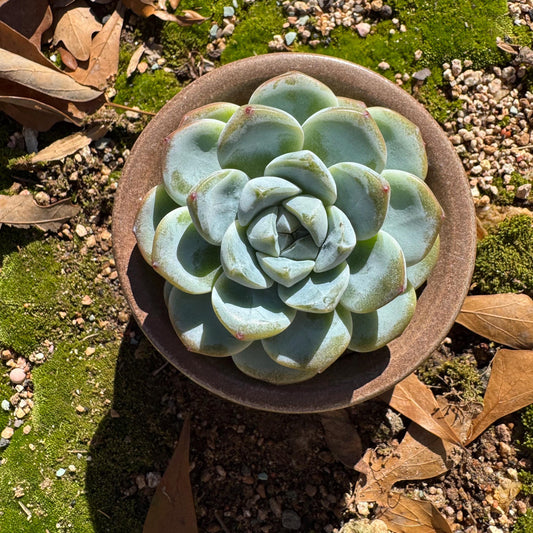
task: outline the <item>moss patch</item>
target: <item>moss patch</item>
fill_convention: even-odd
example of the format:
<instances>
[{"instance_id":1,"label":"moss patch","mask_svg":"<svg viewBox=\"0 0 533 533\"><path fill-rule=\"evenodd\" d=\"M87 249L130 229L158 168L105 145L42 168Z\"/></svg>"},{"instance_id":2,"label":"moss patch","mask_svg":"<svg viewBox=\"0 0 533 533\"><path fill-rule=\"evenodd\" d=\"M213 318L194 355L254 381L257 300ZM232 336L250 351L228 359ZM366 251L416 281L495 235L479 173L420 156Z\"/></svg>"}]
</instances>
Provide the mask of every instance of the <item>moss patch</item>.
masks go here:
<instances>
[{"instance_id":1,"label":"moss patch","mask_svg":"<svg viewBox=\"0 0 533 533\"><path fill-rule=\"evenodd\" d=\"M275 1L269 0L255 3L245 9L239 10L239 17L240 21L222 53L221 60L223 64L247 57L268 53L268 42L271 41L274 35L283 33L283 24L287 21L280 6Z\"/></svg>"},{"instance_id":2,"label":"moss patch","mask_svg":"<svg viewBox=\"0 0 533 533\"><path fill-rule=\"evenodd\" d=\"M525 515L518 517L518 518L513 529L513 533L533 533L533 510L529 509Z\"/></svg>"},{"instance_id":3,"label":"moss patch","mask_svg":"<svg viewBox=\"0 0 533 533\"><path fill-rule=\"evenodd\" d=\"M503 182L503 176L494 176L493 179L492 184L498 188L498 195L493 197L493 202L498 205L506 206L511 205L514 203L516 188L524 184L529 183L529 180L517 172L512 172L510 182L507 184L515 188L511 190L507 190L506 186Z\"/></svg>"},{"instance_id":4,"label":"moss patch","mask_svg":"<svg viewBox=\"0 0 533 533\"><path fill-rule=\"evenodd\" d=\"M483 387L480 376L475 366L475 362L467 356L460 356L437 365L430 363L425 365L419 369L418 374L421 380L435 389L441 389L441 392L454 392L462 401L482 401Z\"/></svg>"},{"instance_id":5,"label":"moss patch","mask_svg":"<svg viewBox=\"0 0 533 533\"><path fill-rule=\"evenodd\" d=\"M505 220L498 225L493 233L489 234L478 244L476 261L473 281L476 285L476 292L492 294L496 293L519 292L533 289L533 228L531 216L519 215Z\"/></svg>"},{"instance_id":6,"label":"moss patch","mask_svg":"<svg viewBox=\"0 0 533 533\"><path fill-rule=\"evenodd\" d=\"M142 110L146 111L157 112L163 105L180 91L181 86L174 75L163 70L158 70L134 75L128 80L125 73L119 75L115 83L115 87L117 94L114 99L113 102L131 107L136 106Z\"/></svg>"},{"instance_id":7,"label":"moss patch","mask_svg":"<svg viewBox=\"0 0 533 533\"><path fill-rule=\"evenodd\" d=\"M90 518L90 511L84 488L88 446L99 422L108 410L106 399L111 396L115 362L120 342L115 323L111 326L108 320L123 304L106 284L95 283L101 264L89 257L62 250L54 238L45 239L37 232L3 228L0 243L0 349L8 348L18 356L27 356L38 351L45 353L48 359L44 364L35 367L32 372L35 406L23 422L32 429L28 435L17 429L8 447L0 450L0 530L28 532L60 529L70 531L86 531ZM6 377L1 376L0 399L7 399L14 393ZM12 413L1 412L2 427L13 422ZM24 504L33 515L28 522L18 502ZM85 294L92 298L91 306L82 306L81 299ZM96 349L90 356L84 353L89 346ZM67 470L63 476L55 475L59 468ZM87 409L82 413L75 410L78 404Z\"/></svg>"}]
</instances>

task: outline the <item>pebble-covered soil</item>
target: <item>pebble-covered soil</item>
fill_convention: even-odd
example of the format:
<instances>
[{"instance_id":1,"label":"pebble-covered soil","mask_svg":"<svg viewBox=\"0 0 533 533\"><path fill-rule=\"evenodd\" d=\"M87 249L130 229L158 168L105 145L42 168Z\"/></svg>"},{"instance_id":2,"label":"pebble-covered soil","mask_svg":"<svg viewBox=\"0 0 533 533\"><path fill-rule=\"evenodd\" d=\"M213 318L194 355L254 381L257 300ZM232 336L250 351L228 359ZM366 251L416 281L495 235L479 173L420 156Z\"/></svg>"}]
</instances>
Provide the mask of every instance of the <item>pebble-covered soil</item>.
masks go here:
<instances>
[{"instance_id":1,"label":"pebble-covered soil","mask_svg":"<svg viewBox=\"0 0 533 533\"><path fill-rule=\"evenodd\" d=\"M6 483L10 508L0 509L0 532L5 519L12 531L141 532L143 518L175 445L184 416L191 415L191 479L196 500L200 531L209 533L293 531L343 533L359 531L386 532L375 505L354 502L353 491L358 475L338 462L327 447L319 416L263 413L232 404L206 392L165 363L135 326L121 294L112 253L112 205L121 170L134 140L150 118L142 113L105 111L112 127L107 135L72 156L31 170L14 168L9 193L32 193L42 206L73 196L83 212L52 236L30 231L28 242L43 240L57 257L57 277L76 280L76 269L92 272L82 290L78 281L53 302L55 325L32 347L12 341L0 311L1 398L0 477L16 462L39 452L44 458L34 484L15 476ZM489 227L513 213L532 213L533 95L529 90L532 65L509 53L507 64L478 71L467 57L439 65L443 94L461 108L441 123L463 163L480 219ZM399 484L396 488L415 498L431 500L458 533L508 533L533 504L524 491L515 496L520 471L532 471L531 460L518 444L524 430L518 414L502 419L459 455L447 474L432 480ZM272 51L286 51L296 42L315 48L329 42L332 31L339 26L353 29L362 40L374 31L380 21L390 20L393 33L410 31L394 15L394 9L383 0L283 1L284 34L272 35L267 47ZM473 409L487 379L487 367L497 347L457 326L419 374L430 382L446 360L462 360L474 374L440 374L433 389L466 409ZM142 69L162 68L187 82L212 69L239 24L238 12L228 7L221 25L211 25L209 44L187 66L167 67L161 49L151 42ZM376 400L348 410L365 447L377 447L384 456L391 453L409 421ZM46 405L48 391L36 388L47 368L54 368L53 380L68 381L65 400L70 410L68 425L79 419L80 434L70 433L68 447L47 448L46 440L53 427L33 438L42 419L51 420L38 405ZM9 120L6 146L15 156L27 151L36 138ZM507 2L514 25L532 29L533 1ZM429 74L422 68L413 72L394 72L393 79L417 96ZM86 364L76 385L66 379L79 360ZM62 516L53 515L43 500L61 501ZM7 262L0 270L0 302L5 293L2 283L11 274ZM91 520L82 531L76 521L79 507ZM61 345L74 340L79 343L60 361ZM17 253L17 243L0 248L0 258ZM124 33L124 42L135 42L133 23ZM1 229L12 239L22 239L21 230ZM113 364L103 372L97 357L107 357ZM377 70L390 74L391 65L382 61ZM24 311L33 317L31 302ZM9 455L16 446L18 456Z\"/></svg>"}]
</instances>

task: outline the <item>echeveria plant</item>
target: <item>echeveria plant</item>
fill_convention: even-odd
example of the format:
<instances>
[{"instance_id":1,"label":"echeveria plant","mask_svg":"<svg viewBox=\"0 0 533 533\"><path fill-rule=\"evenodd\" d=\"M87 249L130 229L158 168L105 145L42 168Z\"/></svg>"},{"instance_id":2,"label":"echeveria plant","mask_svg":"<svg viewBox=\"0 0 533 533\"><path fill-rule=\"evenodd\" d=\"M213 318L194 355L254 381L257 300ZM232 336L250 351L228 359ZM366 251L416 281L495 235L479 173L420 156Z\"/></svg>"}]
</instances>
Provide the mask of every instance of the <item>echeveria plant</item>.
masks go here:
<instances>
[{"instance_id":1,"label":"echeveria plant","mask_svg":"<svg viewBox=\"0 0 533 533\"><path fill-rule=\"evenodd\" d=\"M442 208L425 182L427 159L419 128L396 111L337 96L326 85L300 72L290 72L265 82L256 89L246 106L223 102L210 104L186 114L177 130L166 139L162 182L148 192L138 213L134 229L140 251L148 263L167 280L164 295L171 322L179 338L190 351L211 356L231 356L238 368L252 377L281 385L306 380L330 366L347 349L363 353L381 348L402 333L411 319L416 305L415 290L426 280L437 259Z\"/></svg>"}]
</instances>

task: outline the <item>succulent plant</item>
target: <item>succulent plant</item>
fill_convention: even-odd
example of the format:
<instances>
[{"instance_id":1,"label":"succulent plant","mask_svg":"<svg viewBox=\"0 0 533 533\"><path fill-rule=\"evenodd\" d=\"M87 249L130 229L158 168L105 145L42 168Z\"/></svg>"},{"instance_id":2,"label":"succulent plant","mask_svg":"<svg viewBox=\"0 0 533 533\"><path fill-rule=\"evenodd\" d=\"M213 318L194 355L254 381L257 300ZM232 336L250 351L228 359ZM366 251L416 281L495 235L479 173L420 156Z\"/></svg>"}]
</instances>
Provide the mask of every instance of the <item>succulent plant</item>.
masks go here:
<instances>
[{"instance_id":1,"label":"succulent plant","mask_svg":"<svg viewBox=\"0 0 533 533\"><path fill-rule=\"evenodd\" d=\"M280 385L306 380L325 370L347 350L367 352L379 349L401 334L412 318L416 304L416 288L423 284L437 260L442 209L425 181L428 167L423 139L417 126L395 111L335 95L325 84L299 72L289 72L263 83L253 93L247 106L218 101L185 114L177 130L166 139L162 182L147 193L137 215L134 229L139 249L148 263L166 280L164 297L173 327L187 349L203 355L231 357L238 368L251 377Z\"/></svg>"}]
</instances>

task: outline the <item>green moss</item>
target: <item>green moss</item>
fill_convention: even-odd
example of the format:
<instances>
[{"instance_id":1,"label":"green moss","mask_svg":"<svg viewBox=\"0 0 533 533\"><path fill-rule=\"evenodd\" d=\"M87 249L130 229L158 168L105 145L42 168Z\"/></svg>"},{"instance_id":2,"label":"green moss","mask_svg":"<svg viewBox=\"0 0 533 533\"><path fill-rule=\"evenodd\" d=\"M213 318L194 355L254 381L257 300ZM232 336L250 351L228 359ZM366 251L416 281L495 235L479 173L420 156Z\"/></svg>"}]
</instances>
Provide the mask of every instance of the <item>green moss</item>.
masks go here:
<instances>
[{"instance_id":1,"label":"green moss","mask_svg":"<svg viewBox=\"0 0 533 533\"><path fill-rule=\"evenodd\" d=\"M224 7L232 4L226 0L217 0L213 1L201 0L196 1L192 0L185 0L180 3L177 13L186 9L194 10L207 19L201 24L187 27L172 23L165 23L161 32L161 43L163 47L162 53L170 66L177 67L181 67L189 58L190 53L198 52L204 55L206 47L210 40L209 32L212 22L222 26Z\"/></svg>"},{"instance_id":2,"label":"green moss","mask_svg":"<svg viewBox=\"0 0 533 533\"><path fill-rule=\"evenodd\" d=\"M13 183L13 172L9 168L9 161L14 158L24 156L24 150L15 150L7 147L11 135L15 132L22 130L22 127L6 115L0 112L0 180L0 194L5 194Z\"/></svg>"},{"instance_id":3,"label":"green moss","mask_svg":"<svg viewBox=\"0 0 533 533\"><path fill-rule=\"evenodd\" d=\"M528 453L533 456L533 405L531 405L524 409L521 414L521 422L523 426L524 430L524 434L520 440L520 444L523 449Z\"/></svg>"},{"instance_id":4,"label":"green moss","mask_svg":"<svg viewBox=\"0 0 533 533\"><path fill-rule=\"evenodd\" d=\"M239 17L240 21L231 37L227 40L227 45L222 54L221 59L221 63L228 63L239 59L256 55L268 53L268 42L271 41L274 35L283 33L283 25L286 21L285 17L281 8L274 0L266 0L265 1L254 3L246 9L239 10Z\"/></svg>"},{"instance_id":5,"label":"green moss","mask_svg":"<svg viewBox=\"0 0 533 533\"><path fill-rule=\"evenodd\" d=\"M494 176L492 183L494 185L498 188L498 195L493 197L493 200L495 204L504 206L513 204L515 197L515 192L516 188L530 182L518 172L512 172L511 179L507 185L511 185L515 188L511 191L507 190L506 186L503 182L503 176Z\"/></svg>"},{"instance_id":6,"label":"green moss","mask_svg":"<svg viewBox=\"0 0 533 533\"><path fill-rule=\"evenodd\" d=\"M513 529L513 533L533 533L533 509L528 509L525 515L518 517Z\"/></svg>"},{"instance_id":7,"label":"green moss","mask_svg":"<svg viewBox=\"0 0 533 533\"><path fill-rule=\"evenodd\" d=\"M114 99L113 102L131 107L136 106L145 111L157 112L163 105L180 91L181 86L174 75L160 69L155 71L149 71L143 74L137 74L128 79L124 73L119 75L115 83L115 87L117 94Z\"/></svg>"},{"instance_id":8,"label":"green moss","mask_svg":"<svg viewBox=\"0 0 533 533\"><path fill-rule=\"evenodd\" d=\"M533 404L521 411L520 421L522 425L523 434L519 440L519 445L526 454L533 456ZM533 496L533 472L525 470L521 470L519 473L519 478L522 483L521 492L527 496ZM533 526L533 519L530 524Z\"/></svg>"},{"instance_id":9,"label":"green moss","mask_svg":"<svg viewBox=\"0 0 533 533\"><path fill-rule=\"evenodd\" d=\"M452 392L458 395L462 400L469 401L481 401L484 388L474 362L467 356L460 356L439 364L431 362L421 367L418 372L420 379L430 386Z\"/></svg>"},{"instance_id":10,"label":"green moss","mask_svg":"<svg viewBox=\"0 0 533 533\"><path fill-rule=\"evenodd\" d=\"M532 219L526 215L518 215L505 220L499 224L495 230L478 243L476 260L473 281L476 285L476 292L493 294L494 293L519 292L533 289L533 230Z\"/></svg>"},{"instance_id":11,"label":"green moss","mask_svg":"<svg viewBox=\"0 0 533 533\"><path fill-rule=\"evenodd\" d=\"M401 23L405 24L408 33L413 33L423 53L420 63L428 67L440 65L455 58L470 59L474 62L474 68L482 68L499 63L504 59L504 55L496 46L496 37L514 37L521 41L524 37L514 24L508 14L508 8L506 0L491 0L480 2L469 0L393 0L390 4Z\"/></svg>"}]
</instances>

